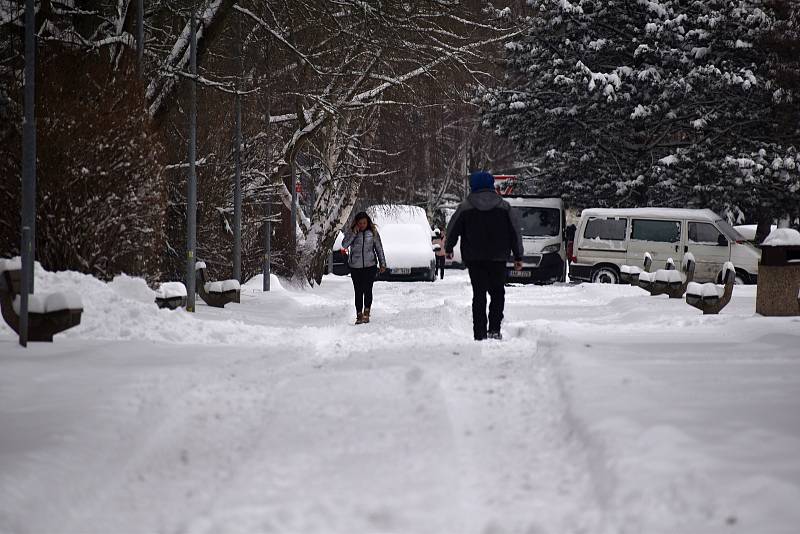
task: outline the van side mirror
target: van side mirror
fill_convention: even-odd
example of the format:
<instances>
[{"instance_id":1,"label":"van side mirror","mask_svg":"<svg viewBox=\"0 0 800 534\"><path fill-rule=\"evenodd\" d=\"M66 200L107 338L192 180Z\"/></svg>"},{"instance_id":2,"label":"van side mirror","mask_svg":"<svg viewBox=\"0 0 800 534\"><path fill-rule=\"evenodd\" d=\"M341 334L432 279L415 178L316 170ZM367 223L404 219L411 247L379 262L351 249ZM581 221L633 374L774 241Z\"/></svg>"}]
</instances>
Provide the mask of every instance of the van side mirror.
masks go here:
<instances>
[{"instance_id":1,"label":"van side mirror","mask_svg":"<svg viewBox=\"0 0 800 534\"><path fill-rule=\"evenodd\" d=\"M727 238L723 235L719 233L717 242L718 246L723 246L727 247L728 246L728 242Z\"/></svg>"}]
</instances>

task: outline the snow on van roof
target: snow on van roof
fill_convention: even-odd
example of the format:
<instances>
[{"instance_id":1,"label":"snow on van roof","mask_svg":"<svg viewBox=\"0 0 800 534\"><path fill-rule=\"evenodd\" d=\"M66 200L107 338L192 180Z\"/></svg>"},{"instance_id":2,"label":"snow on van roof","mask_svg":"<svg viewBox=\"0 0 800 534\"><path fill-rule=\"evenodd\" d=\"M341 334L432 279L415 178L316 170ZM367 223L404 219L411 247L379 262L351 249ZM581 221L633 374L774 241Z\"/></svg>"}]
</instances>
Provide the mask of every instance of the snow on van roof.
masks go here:
<instances>
[{"instance_id":1,"label":"snow on van roof","mask_svg":"<svg viewBox=\"0 0 800 534\"><path fill-rule=\"evenodd\" d=\"M541 197L519 196L509 195L511 196L502 196L512 206L524 206L539 207L559 209L563 209L563 202L561 198L547 198Z\"/></svg>"},{"instance_id":2,"label":"snow on van roof","mask_svg":"<svg viewBox=\"0 0 800 534\"><path fill-rule=\"evenodd\" d=\"M665 218L690 219L716 221L722 218L710 209L669 208L645 207L646 208L623 208L619 209L611 208L594 208L584 209L581 213L581 217L597 217L602 218L625 217L642 217Z\"/></svg>"},{"instance_id":3,"label":"snow on van roof","mask_svg":"<svg viewBox=\"0 0 800 534\"><path fill-rule=\"evenodd\" d=\"M374 205L369 207L367 211L377 225L396 224L418 224L430 228L430 224L424 209L418 206L397 204L399 205Z\"/></svg>"}]
</instances>

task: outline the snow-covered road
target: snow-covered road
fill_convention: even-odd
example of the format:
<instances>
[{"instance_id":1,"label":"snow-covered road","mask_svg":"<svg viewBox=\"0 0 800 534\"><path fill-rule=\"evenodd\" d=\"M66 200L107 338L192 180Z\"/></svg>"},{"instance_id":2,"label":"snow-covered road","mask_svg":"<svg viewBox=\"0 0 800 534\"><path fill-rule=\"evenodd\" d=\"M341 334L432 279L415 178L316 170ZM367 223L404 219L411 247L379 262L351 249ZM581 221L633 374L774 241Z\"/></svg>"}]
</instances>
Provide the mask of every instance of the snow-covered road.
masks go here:
<instances>
[{"instance_id":1,"label":"snow-covered road","mask_svg":"<svg viewBox=\"0 0 800 534\"><path fill-rule=\"evenodd\" d=\"M142 533L189 534L282 532L291 533L639 533L795 533L800 521L800 319L754 317L755 287L737 288L731 305L718 317L704 317L683 302L647 296L634 287L592 285L508 288L504 342L471 342L469 283L463 273L449 271L444 282L377 285L372 324L352 326L350 279L328 277L319 289L259 292L259 279L244 288L242 303L220 310L199 306L196 316L154 309L151 292L138 280L123 277L108 285L74 273L42 273L38 288L71 287L83 293L86 310L82 325L47 344L18 349L8 328L0 329L0 530L3 534Z\"/></svg>"}]
</instances>

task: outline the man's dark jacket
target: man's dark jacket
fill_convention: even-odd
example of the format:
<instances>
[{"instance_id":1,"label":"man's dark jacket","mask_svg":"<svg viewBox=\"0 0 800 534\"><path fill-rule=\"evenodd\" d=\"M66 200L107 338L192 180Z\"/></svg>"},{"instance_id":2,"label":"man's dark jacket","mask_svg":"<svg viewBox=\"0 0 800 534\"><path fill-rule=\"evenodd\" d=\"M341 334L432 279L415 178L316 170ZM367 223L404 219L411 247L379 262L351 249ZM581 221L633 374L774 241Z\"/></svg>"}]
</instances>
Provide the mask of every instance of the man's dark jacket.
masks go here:
<instances>
[{"instance_id":1,"label":"man's dark jacket","mask_svg":"<svg viewBox=\"0 0 800 534\"><path fill-rule=\"evenodd\" d=\"M448 254L452 253L457 241L461 238L461 254L463 261L467 264L478 261L508 261L512 254L515 261L521 260L523 255L523 247L520 221L518 215L505 200L492 189L474 191L460 205L449 222L445 250Z\"/></svg>"}]
</instances>

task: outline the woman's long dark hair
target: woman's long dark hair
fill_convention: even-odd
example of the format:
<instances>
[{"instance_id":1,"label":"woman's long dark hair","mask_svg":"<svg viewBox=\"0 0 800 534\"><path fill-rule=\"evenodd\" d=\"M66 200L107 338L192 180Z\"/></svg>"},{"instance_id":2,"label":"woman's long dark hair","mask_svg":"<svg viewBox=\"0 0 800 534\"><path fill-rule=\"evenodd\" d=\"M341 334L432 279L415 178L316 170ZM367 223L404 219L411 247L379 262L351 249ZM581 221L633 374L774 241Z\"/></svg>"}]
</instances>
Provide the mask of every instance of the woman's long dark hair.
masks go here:
<instances>
[{"instance_id":1,"label":"woman's long dark hair","mask_svg":"<svg viewBox=\"0 0 800 534\"><path fill-rule=\"evenodd\" d=\"M355 231L355 228L358 222L363 219L367 219L367 229L372 230L373 234L377 234L377 226L373 222L370 216L365 212L363 211L356 214L351 225L351 230Z\"/></svg>"}]
</instances>

